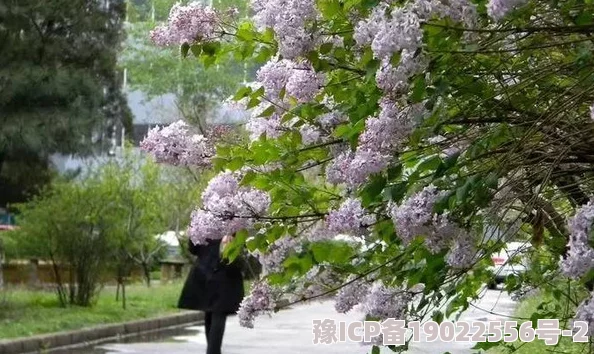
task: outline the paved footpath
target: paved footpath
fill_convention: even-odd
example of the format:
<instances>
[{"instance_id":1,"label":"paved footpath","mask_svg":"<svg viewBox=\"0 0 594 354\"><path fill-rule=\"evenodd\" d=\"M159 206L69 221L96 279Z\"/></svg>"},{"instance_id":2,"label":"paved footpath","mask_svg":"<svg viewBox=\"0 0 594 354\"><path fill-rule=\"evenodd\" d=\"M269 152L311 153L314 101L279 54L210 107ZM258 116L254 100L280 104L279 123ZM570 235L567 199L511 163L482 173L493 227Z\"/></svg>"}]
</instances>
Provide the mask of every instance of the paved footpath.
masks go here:
<instances>
[{"instance_id":1,"label":"paved footpath","mask_svg":"<svg viewBox=\"0 0 594 354\"><path fill-rule=\"evenodd\" d=\"M339 314L335 312L331 300L323 303L317 302L296 306L269 316L257 317L254 330L240 327L236 317L229 317L225 335L223 349L224 354L330 354L339 353L358 354L369 353L371 347L356 343L350 342L327 345L313 345L312 320L330 318L339 321L353 322L361 319L361 313ZM205 352L206 342L202 327L191 327L195 334L175 338L171 341L154 343L113 344L100 346L110 354L122 353L139 354L199 354ZM513 311L515 304L506 294L498 290L485 290L483 298L461 316L460 320L469 321L484 321L503 320ZM474 352L471 348L474 343L431 342L433 343L412 343L409 353L418 354L434 354L448 352L452 354L469 354ZM383 348L382 353L393 353L387 348Z\"/></svg>"}]
</instances>

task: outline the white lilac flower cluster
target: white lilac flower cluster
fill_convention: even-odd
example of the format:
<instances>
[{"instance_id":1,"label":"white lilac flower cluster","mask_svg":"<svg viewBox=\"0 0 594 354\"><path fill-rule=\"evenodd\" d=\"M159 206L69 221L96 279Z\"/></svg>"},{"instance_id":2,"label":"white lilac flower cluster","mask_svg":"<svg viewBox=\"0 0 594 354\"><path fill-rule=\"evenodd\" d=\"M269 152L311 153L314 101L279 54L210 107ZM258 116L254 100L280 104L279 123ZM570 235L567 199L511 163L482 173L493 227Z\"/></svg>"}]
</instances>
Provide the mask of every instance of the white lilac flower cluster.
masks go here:
<instances>
[{"instance_id":1,"label":"white lilac flower cluster","mask_svg":"<svg viewBox=\"0 0 594 354\"><path fill-rule=\"evenodd\" d=\"M260 216L268 210L271 201L268 193L252 188L239 185L239 178L236 174L229 172L222 172L211 180L202 195L202 207L193 211L188 232L190 238L196 244L204 244L209 239L220 239L227 235L231 235L238 231L251 227L254 222L254 217Z\"/></svg>"},{"instance_id":2,"label":"white lilac flower cluster","mask_svg":"<svg viewBox=\"0 0 594 354\"><path fill-rule=\"evenodd\" d=\"M150 130L145 138L140 144L141 149L153 156L157 162L175 165L180 165L206 167L211 165L211 158L214 154L214 147L209 139L199 134L193 134L189 125L180 120L165 127L156 127Z\"/></svg>"},{"instance_id":3,"label":"white lilac flower cluster","mask_svg":"<svg viewBox=\"0 0 594 354\"><path fill-rule=\"evenodd\" d=\"M594 104L590 107L590 111L591 119L594 120Z\"/></svg>"},{"instance_id":4,"label":"white lilac flower cluster","mask_svg":"<svg viewBox=\"0 0 594 354\"><path fill-rule=\"evenodd\" d=\"M580 304L576 310L576 313L574 317L572 322L575 321L584 321L588 323L588 332L585 334L588 336L594 336L594 294L591 294L591 297L585 300Z\"/></svg>"},{"instance_id":5,"label":"white lilac flower cluster","mask_svg":"<svg viewBox=\"0 0 594 354\"><path fill-rule=\"evenodd\" d=\"M265 280L260 280L253 285L249 295L244 298L238 311L238 318L242 327L253 328L255 319L258 315L272 312L276 305L276 298L277 296L275 291Z\"/></svg>"},{"instance_id":6,"label":"white lilac flower cluster","mask_svg":"<svg viewBox=\"0 0 594 354\"><path fill-rule=\"evenodd\" d=\"M390 215L393 221L397 235L405 246L410 244L416 236L424 236L424 244L431 252L436 253L450 246L450 250L446 257L447 263L454 268L469 268L478 257L477 253L476 242L470 233L460 228L450 221L447 214L434 214L435 203L444 195L435 186L430 185L406 199L399 205L390 205Z\"/></svg>"},{"instance_id":7,"label":"white lilac flower cluster","mask_svg":"<svg viewBox=\"0 0 594 354\"><path fill-rule=\"evenodd\" d=\"M355 235L361 234L376 221L375 216L367 212L363 207L360 200L352 198L347 198L340 206L339 208L330 212L326 218L326 224L329 231L336 233L357 234Z\"/></svg>"},{"instance_id":8,"label":"white lilac flower cluster","mask_svg":"<svg viewBox=\"0 0 594 354\"><path fill-rule=\"evenodd\" d=\"M333 184L344 183L351 187L355 187L366 181L370 175L383 171L392 160L394 155L412 131L416 123L425 112L422 104L411 105L401 108L394 102L385 98L380 101L380 114L376 117L367 118L365 129L359 138L358 145L356 151L346 150L337 155L326 171L327 181Z\"/></svg>"},{"instance_id":9,"label":"white lilac flower cluster","mask_svg":"<svg viewBox=\"0 0 594 354\"><path fill-rule=\"evenodd\" d=\"M175 4L172 8L170 12L167 24L158 27L151 31L150 35L153 42L158 45L164 46L187 43L191 44L195 42L203 42L211 40L215 38L215 33L220 21L218 15L214 9L208 6L204 6L199 2L193 2L187 5Z\"/></svg>"},{"instance_id":10,"label":"white lilac flower cluster","mask_svg":"<svg viewBox=\"0 0 594 354\"><path fill-rule=\"evenodd\" d=\"M518 7L522 6L527 0L490 0L487 6L487 12L490 17L497 21L502 19L504 17L511 11Z\"/></svg>"},{"instance_id":11,"label":"white lilac flower cluster","mask_svg":"<svg viewBox=\"0 0 594 354\"><path fill-rule=\"evenodd\" d=\"M589 237L592 230L592 225L594 222L594 201L590 200L589 202L578 209L574 217L570 219L568 224L570 233L568 245L569 249L565 259L561 261L560 266L563 273L570 278L580 278L594 267L594 250L589 244Z\"/></svg>"},{"instance_id":12,"label":"white lilac flower cluster","mask_svg":"<svg viewBox=\"0 0 594 354\"><path fill-rule=\"evenodd\" d=\"M313 48L315 41L312 31L306 28L308 22L314 20L318 14L313 0L252 0L251 6L255 13L254 19L257 25L261 28L272 28L276 35L279 46L279 51L284 58L291 59L304 55Z\"/></svg>"}]
</instances>

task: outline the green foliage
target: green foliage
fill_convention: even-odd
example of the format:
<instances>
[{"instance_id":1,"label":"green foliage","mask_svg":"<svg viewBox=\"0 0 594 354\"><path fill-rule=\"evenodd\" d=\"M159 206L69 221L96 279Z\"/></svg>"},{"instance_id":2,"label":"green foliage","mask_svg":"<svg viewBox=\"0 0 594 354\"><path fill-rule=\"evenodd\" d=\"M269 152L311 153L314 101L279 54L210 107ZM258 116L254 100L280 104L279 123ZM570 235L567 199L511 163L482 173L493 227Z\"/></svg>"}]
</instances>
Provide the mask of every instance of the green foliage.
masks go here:
<instances>
[{"instance_id":1,"label":"green foliage","mask_svg":"<svg viewBox=\"0 0 594 354\"><path fill-rule=\"evenodd\" d=\"M3 25L0 29L0 81L2 85L0 92L0 108L3 118L0 130L0 205L26 200L50 179L31 177L36 176L46 177L48 169L48 156L53 153L82 154L106 148L105 141L91 137L115 125L123 125L130 131L130 116L120 89L120 75L116 68L116 58L123 35L121 23L126 11L122 1L113 1L107 12L99 2L54 0L41 3L35 1L3 1L0 7L0 21Z\"/></svg>"},{"instance_id":2,"label":"green foliage","mask_svg":"<svg viewBox=\"0 0 594 354\"><path fill-rule=\"evenodd\" d=\"M63 285L71 281L67 289L58 290L62 303L91 304L103 273L108 270L115 271L118 282L124 282L134 265L142 266L146 282L150 283L150 272L155 263L166 251L165 245L155 237L173 227L180 235L180 227L186 223L199 187L179 174L168 177L165 170L150 160L142 160L129 151L122 158L98 167L79 179L71 181L57 180L38 197L27 203L19 206L20 215L17 220L21 229L11 233L11 257L35 257L52 261L58 267L69 266L76 270L76 279L62 279ZM73 281L88 280L88 293L78 299L76 293L81 287L75 287Z\"/></svg>"},{"instance_id":3,"label":"green foliage","mask_svg":"<svg viewBox=\"0 0 594 354\"><path fill-rule=\"evenodd\" d=\"M423 55L428 65L407 80L407 88L385 94L377 85L377 73L381 63L370 46L356 46L352 28L378 5L378 0L351 1L320 0L316 2L320 17L312 24L317 32L340 36L342 47L319 40L304 57L318 73L324 73L326 82L312 102L303 103L287 96L286 88L281 91L282 109L270 102L263 89L239 88L234 99L246 101L249 109L260 105L259 118L280 114L282 122L296 122L276 139L264 136L245 145L219 145L214 163L216 171L269 167L262 172L246 172L241 183L267 192L271 199L270 212L255 225L262 230L251 237L239 237L236 243L245 243L249 250L264 251L282 237L301 237L339 206L346 196L359 198L366 209L378 218L370 233L360 237L364 251L340 244L304 241L300 251L290 253L284 263L285 271L268 277L279 288L301 278L315 266L330 265L338 274L370 274L391 286L425 285L420 303L413 305L408 317L445 319L464 311L493 277L491 256L511 240L530 242L529 269L524 275L507 277L505 287L512 293L531 285L575 305L584 298L583 290L592 284L592 272L562 291L559 260L568 253L564 247L570 238L566 219L594 195L592 179L592 121L590 112L594 99L591 93L594 83L591 33L592 4L573 0L548 3L529 1L510 12L505 19L498 22L488 17L485 0L478 3L475 29L447 18L431 18L422 22L423 44L414 55ZM418 102L427 112L408 117L415 128L393 155L389 167L371 176L359 187L332 186L325 181L328 165L338 158L333 148L338 144L355 149L371 118L380 115L380 99L389 98L404 107ZM445 215L453 224L469 233L477 243L477 259L465 269L456 269L447 262L448 249L432 253L424 244L424 234L406 244L396 233L390 219L389 208L431 184L444 192L431 211ZM278 54L278 35L241 21L230 28L233 40L221 39L220 44L194 43L183 49L189 63L197 59L207 65L224 62L231 56L249 63L262 63ZM299 128L305 124L320 125L315 119L330 110L341 111L348 119L327 133L325 144L305 146ZM528 318L559 317L561 308L548 305L533 311ZM399 52L386 59L396 66L404 56ZM448 299L447 305L434 314L430 309ZM486 238L490 226L499 230L492 240ZM233 254L241 246L233 243ZM332 105L323 99L331 97Z\"/></svg>"}]
</instances>

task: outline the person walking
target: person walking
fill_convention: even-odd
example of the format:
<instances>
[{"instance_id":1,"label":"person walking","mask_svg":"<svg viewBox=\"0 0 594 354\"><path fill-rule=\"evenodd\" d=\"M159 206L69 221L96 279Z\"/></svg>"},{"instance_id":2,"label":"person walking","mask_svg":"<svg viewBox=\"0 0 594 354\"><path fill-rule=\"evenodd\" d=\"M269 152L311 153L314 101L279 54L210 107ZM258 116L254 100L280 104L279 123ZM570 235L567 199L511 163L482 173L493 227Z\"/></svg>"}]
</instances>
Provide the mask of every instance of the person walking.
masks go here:
<instances>
[{"instance_id":1,"label":"person walking","mask_svg":"<svg viewBox=\"0 0 594 354\"><path fill-rule=\"evenodd\" d=\"M206 354L221 354L221 350L226 321L228 315L236 313L244 296L243 278L239 262L235 261L231 263L221 257L221 245L225 245L232 240L233 236L227 236L220 240L209 240L206 245L195 245L189 239L189 252L198 257L189 273L179 299L178 307L182 309L197 310L203 311L205 315L204 319L207 348Z\"/></svg>"}]
</instances>

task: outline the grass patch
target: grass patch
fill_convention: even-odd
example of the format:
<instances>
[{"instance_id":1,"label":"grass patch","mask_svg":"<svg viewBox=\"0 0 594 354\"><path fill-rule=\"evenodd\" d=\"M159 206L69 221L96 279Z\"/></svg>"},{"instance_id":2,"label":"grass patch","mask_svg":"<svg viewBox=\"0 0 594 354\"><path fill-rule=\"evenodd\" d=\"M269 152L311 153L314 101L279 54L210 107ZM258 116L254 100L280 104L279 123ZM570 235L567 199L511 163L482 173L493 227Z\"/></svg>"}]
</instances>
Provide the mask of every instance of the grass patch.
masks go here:
<instances>
[{"instance_id":1,"label":"grass patch","mask_svg":"<svg viewBox=\"0 0 594 354\"><path fill-rule=\"evenodd\" d=\"M126 298L127 308L123 311L121 303L115 300L116 291L115 287L109 287L102 290L98 297L94 306L89 308L84 307L70 306L65 308L61 308L54 292L44 291L36 291L18 288L9 288L0 293L0 339L23 337L40 334L77 329L99 325L157 317L178 312L177 303L183 284L183 280L166 285L154 284L149 288L142 284L130 285L126 287ZM251 282L245 280L244 284L246 295L250 292Z\"/></svg>"},{"instance_id":2,"label":"grass patch","mask_svg":"<svg viewBox=\"0 0 594 354\"><path fill-rule=\"evenodd\" d=\"M525 342L517 341L513 343L515 350L513 353L522 354L548 353L582 354L589 352L589 343L574 343L571 337L566 337L560 336L559 341L557 345L547 345L541 340L537 338L532 342ZM551 301L551 306L560 305L572 315L575 308L567 308L567 302L562 303L554 300L552 297L548 297L541 294L538 294L521 301L513 315L523 319L517 319L518 325L526 321L524 318L530 318L533 313L536 312L540 304L544 301ZM502 354L511 353L511 350L499 346L488 351L489 354ZM563 319L560 319L560 328L564 329Z\"/></svg>"},{"instance_id":3,"label":"grass patch","mask_svg":"<svg viewBox=\"0 0 594 354\"><path fill-rule=\"evenodd\" d=\"M60 306L55 294L47 291L34 291L22 289L8 289L0 294L0 338L13 338L60 331L76 329L102 324L106 324L148 318L179 312L176 307L182 285L181 281L167 285L153 284L150 289L143 285L131 285L126 288L127 309L123 311L121 303L115 301L115 287L103 289L97 299L95 306L90 308L71 306L64 308Z\"/></svg>"}]
</instances>

